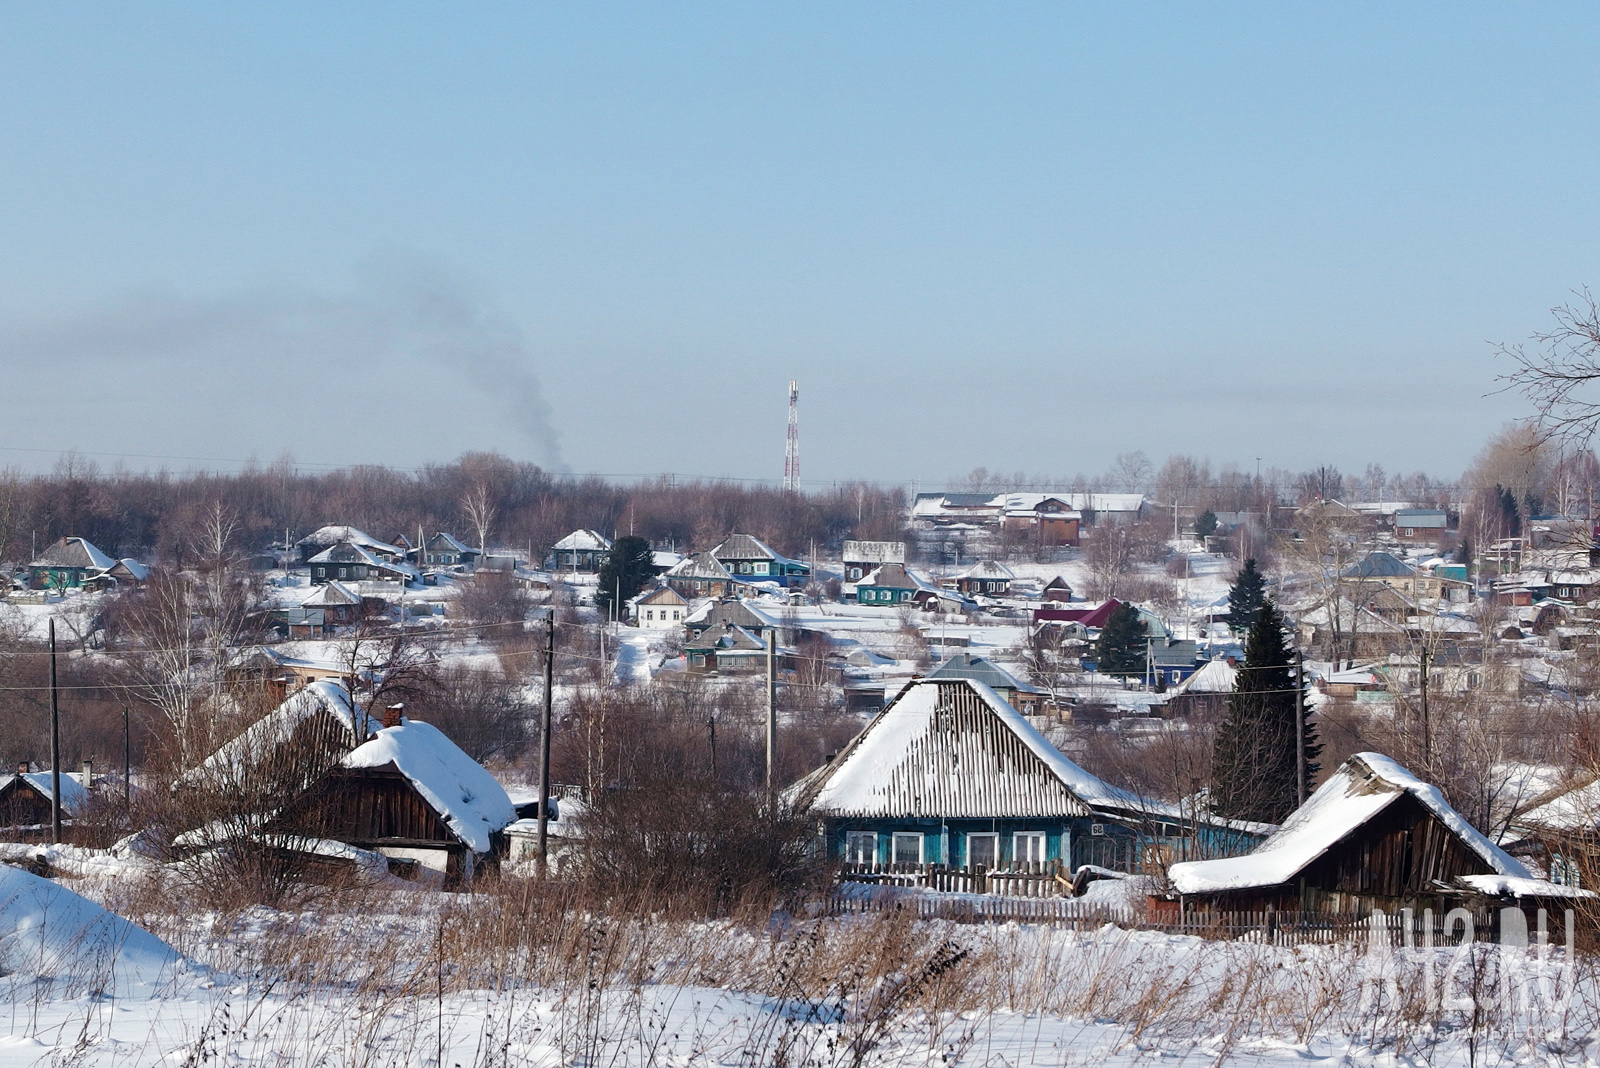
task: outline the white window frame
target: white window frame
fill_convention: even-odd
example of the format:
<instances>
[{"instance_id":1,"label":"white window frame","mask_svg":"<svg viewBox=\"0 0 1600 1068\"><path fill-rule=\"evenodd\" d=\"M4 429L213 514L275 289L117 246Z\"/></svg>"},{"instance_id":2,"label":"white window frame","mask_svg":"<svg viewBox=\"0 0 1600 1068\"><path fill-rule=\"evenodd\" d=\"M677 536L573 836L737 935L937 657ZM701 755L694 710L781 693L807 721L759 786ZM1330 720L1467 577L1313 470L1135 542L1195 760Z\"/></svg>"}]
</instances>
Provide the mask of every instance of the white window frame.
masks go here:
<instances>
[{"instance_id":1,"label":"white window frame","mask_svg":"<svg viewBox=\"0 0 1600 1068\"><path fill-rule=\"evenodd\" d=\"M1015 863L1042 863L1047 859L1048 845L1048 835L1043 831L1024 831L1013 834L1013 859Z\"/></svg>"},{"instance_id":2,"label":"white window frame","mask_svg":"<svg viewBox=\"0 0 1600 1068\"><path fill-rule=\"evenodd\" d=\"M987 840L990 844L991 862L984 866L989 869L997 868L1000 863L999 834L994 832L973 832L966 835L966 863L968 868L974 868L979 864L974 858L976 841Z\"/></svg>"},{"instance_id":3,"label":"white window frame","mask_svg":"<svg viewBox=\"0 0 1600 1068\"><path fill-rule=\"evenodd\" d=\"M847 831L845 845L845 862L851 864L876 865L878 856L877 832L869 831ZM863 845L868 847L864 850L859 849Z\"/></svg>"},{"instance_id":4,"label":"white window frame","mask_svg":"<svg viewBox=\"0 0 1600 1068\"><path fill-rule=\"evenodd\" d=\"M892 832L891 839L890 862L895 865L906 864L924 864L925 836L919 832ZM916 842L916 861L902 860L900 856L900 849L901 843L912 839Z\"/></svg>"}]
</instances>

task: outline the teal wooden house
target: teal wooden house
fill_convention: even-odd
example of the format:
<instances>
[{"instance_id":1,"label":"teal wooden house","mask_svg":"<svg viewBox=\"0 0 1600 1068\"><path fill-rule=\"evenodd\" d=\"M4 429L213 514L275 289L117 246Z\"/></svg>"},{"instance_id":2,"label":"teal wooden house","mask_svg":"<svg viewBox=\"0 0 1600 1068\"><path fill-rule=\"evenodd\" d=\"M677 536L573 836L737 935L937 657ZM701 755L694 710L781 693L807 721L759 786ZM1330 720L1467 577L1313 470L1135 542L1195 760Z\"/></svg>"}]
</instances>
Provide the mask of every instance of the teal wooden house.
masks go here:
<instances>
[{"instance_id":1,"label":"teal wooden house","mask_svg":"<svg viewBox=\"0 0 1600 1068\"><path fill-rule=\"evenodd\" d=\"M918 680L908 685L836 758L789 789L788 800L818 816L829 858L852 869L903 870L929 866L990 870L1058 864L1071 871L1088 864L1119 871L1156 871L1173 860L1247 847L1272 828L1232 826L1184 818L1182 806L1148 799L1107 784L1069 760L989 686L975 680Z\"/></svg>"}]
</instances>

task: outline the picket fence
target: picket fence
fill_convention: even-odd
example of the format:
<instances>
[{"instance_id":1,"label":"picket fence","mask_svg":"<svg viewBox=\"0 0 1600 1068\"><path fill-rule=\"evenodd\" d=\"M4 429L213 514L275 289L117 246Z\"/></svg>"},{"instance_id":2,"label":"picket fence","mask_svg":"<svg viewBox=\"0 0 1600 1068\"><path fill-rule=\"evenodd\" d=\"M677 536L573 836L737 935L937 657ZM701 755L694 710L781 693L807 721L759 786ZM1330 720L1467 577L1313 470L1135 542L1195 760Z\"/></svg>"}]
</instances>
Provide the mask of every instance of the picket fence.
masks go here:
<instances>
[{"instance_id":1,"label":"picket fence","mask_svg":"<svg viewBox=\"0 0 1600 1068\"><path fill-rule=\"evenodd\" d=\"M841 869L840 880L848 882L908 888L923 888L949 893L990 894L1024 898L1049 898L1072 893L1072 881L1061 861L1022 862L1006 869L988 870L981 866L970 868L954 868L933 864L881 865L847 864Z\"/></svg>"}]
</instances>

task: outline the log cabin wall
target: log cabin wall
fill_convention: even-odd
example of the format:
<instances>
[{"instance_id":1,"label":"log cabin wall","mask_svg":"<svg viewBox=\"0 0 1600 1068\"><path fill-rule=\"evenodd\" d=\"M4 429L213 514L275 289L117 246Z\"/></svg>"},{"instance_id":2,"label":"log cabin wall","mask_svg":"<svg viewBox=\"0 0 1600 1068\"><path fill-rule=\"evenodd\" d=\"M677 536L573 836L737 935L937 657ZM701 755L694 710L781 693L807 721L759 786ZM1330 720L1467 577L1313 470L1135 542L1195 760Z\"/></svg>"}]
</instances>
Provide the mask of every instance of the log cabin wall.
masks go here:
<instances>
[{"instance_id":1,"label":"log cabin wall","mask_svg":"<svg viewBox=\"0 0 1600 1068\"><path fill-rule=\"evenodd\" d=\"M1488 863L1465 845L1458 837L1409 794L1401 794L1395 801L1334 846L1304 870L1304 885L1309 889L1368 897L1400 898L1434 895L1437 891L1436 881L1451 884L1458 876L1493 872Z\"/></svg>"},{"instance_id":2,"label":"log cabin wall","mask_svg":"<svg viewBox=\"0 0 1600 1068\"><path fill-rule=\"evenodd\" d=\"M34 827L50 824L52 820L52 806L49 798L41 794L30 784L19 776L11 780L0 792L0 826L8 828Z\"/></svg>"},{"instance_id":3,"label":"log cabin wall","mask_svg":"<svg viewBox=\"0 0 1600 1068\"><path fill-rule=\"evenodd\" d=\"M292 804L280 821L282 825L306 836L328 838L360 845L380 842L459 844L459 839L404 775L392 763L376 768L338 768L331 771Z\"/></svg>"}]
</instances>

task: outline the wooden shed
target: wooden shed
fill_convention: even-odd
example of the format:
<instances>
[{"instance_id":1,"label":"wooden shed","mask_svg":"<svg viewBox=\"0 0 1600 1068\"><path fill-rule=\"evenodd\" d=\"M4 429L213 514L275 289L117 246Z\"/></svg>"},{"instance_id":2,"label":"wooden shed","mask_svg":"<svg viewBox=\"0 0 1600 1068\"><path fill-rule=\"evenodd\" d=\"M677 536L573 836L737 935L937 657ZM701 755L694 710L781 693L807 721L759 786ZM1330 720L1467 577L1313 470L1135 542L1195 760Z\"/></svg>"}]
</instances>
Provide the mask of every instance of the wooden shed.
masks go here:
<instances>
[{"instance_id":1,"label":"wooden shed","mask_svg":"<svg viewBox=\"0 0 1600 1068\"><path fill-rule=\"evenodd\" d=\"M1290 911L1364 915L1376 909L1424 908L1447 909L1465 898L1485 895L1536 898L1571 896L1566 889L1540 879L1466 821L1446 800L1438 788L1420 780L1388 756L1364 752L1350 758L1273 834L1248 855L1175 864L1168 876L1186 911Z\"/></svg>"},{"instance_id":2,"label":"wooden shed","mask_svg":"<svg viewBox=\"0 0 1600 1068\"><path fill-rule=\"evenodd\" d=\"M269 826L269 831L317 840L330 840L382 854L398 874L428 874L450 884L471 879L478 868L495 854L496 838L517 816L514 805L494 777L430 723L396 718L397 722L378 731L370 740L353 750L286 805Z\"/></svg>"}]
</instances>

